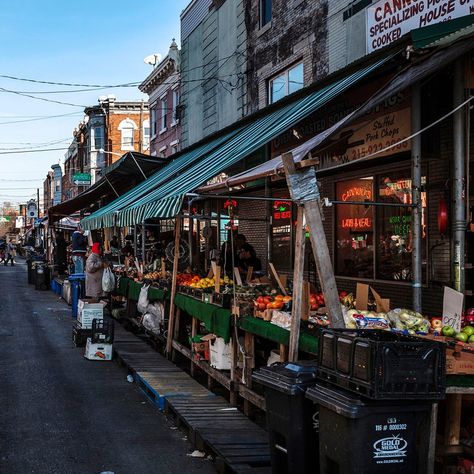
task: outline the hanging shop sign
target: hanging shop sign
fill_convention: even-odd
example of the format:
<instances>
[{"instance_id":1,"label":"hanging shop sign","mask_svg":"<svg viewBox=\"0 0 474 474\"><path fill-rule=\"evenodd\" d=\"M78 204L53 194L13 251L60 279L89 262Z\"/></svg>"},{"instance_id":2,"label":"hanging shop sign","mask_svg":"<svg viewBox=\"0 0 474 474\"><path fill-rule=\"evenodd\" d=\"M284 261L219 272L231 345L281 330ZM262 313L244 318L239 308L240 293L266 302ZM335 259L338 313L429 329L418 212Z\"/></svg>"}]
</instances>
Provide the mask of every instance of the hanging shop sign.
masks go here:
<instances>
[{"instance_id":1,"label":"hanging shop sign","mask_svg":"<svg viewBox=\"0 0 474 474\"><path fill-rule=\"evenodd\" d=\"M397 40L410 31L419 28L464 16L474 14L474 0L382 0L367 8L366 12L367 18L367 53L384 47Z\"/></svg>"},{"instance_id":2,"label":"hanging shop sign","mask_svg":"<svg viewBox=\"0 0 474 474\"><path fill-rule=\"evenodd\" d=\"M72 178L73 183L78 186L89 185L91 184L91 175L88 173L75 173Z\"/></svg>"},{"instance_id":3,"label":"hanging shop sign","mask_svg":"<svg viewBox=\"0 0 474 474\"><path fill-rule=\"evenodd\" d=\"M361 120L344 129L337 135L332 138L332 144L320 153L316 153L320 161L318 168L321 169L371 156L375 158L393 155L397 153L406 152L412 148L409 140L402 143L398 143L411 135L411 107L406 108L381 115L375 116L369 120Z\"/></svg>"},{"instance_id":4,"label":"hanging shop sign","mask_svg":"<svg viewBox=\"0 0 474 474\"><path fill-rule=\"evenodd\" d=\"M289 201L275 201L273 205L273 220L276 221L288 220L291 219L291 202Z\"/></svg>"}]
</instances>

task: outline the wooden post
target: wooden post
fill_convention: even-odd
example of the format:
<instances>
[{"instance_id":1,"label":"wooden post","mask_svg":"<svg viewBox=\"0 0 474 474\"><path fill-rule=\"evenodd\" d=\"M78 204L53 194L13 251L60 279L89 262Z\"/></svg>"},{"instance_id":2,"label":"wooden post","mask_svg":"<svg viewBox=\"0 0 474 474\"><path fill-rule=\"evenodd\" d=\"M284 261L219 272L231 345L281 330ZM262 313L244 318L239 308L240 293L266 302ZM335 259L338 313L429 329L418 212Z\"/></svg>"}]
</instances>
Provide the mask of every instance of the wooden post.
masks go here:
<instances>
[{"instance_id":1,"label":"wooden post","mask_svg":"<svg viewBox=\"0 0 474 474\"><path fill-rule=\"evenodd\" d=\"M172 280L170 308L169 316L168 329L168 334L167 339L166 350L169 358L171 354L173 337L174 337L174 326L175 308L174 299L176 294L177 278L179 259L179 248L181 229L181 217L176 217L175 232L175 241L173 267Z\"/></svg>"},{"instance_id":2,"label":"wooden post","mask_svg":"<svg viewBox=\"0 0 474 474\"><path fill-rule=\"evenodd\" d=\"M178 340L179 338L180 326L181 312L180 308L176 308L175 313L174 331L173 329L174 336L173 334L173 340ZM172 349L171 359L174 363L176 359L176 355L177 351L173 348Z\"/></svg>"},{"instance_id":3,"label":"wooden post","mask_svg":"<svg viewBox=\"0 0 474 474\"><path fill-rule=\"evenodd\" d=\"M295 241L295 258L293 284L293 293L292 308L290 332L288 361L292 362L296 361L298 357L298 353L300 329L300 324L306 298L304 298L303 291L304 264L305 254L305 232L303 223L304 219L304 208L298 205L297 214L297 223Z\"/></svg>"},{"instance_id":4,"label":"wooden post","mask_svg":"<svg viewBox=\"0 0 474 474\"><path fill-rule=\"evenodd\" d=\"M288 358L287 353L287 346L284 344L280 344L279 347L280 362L286 362Z\"/></svg>"},{"instance_id":5,"label":"wooden post","mask_svg":"<svg viewBox=\"0 0 474 474\"><path fill-rule=\"evenodd\" d=\"M329 315L329 319L333 328L346 328L343 317L332 264L323 225L320 203L319 189L316 179L316 173L313 167L297 171L293 159L292 153L285 153L282 156L288 186L292 199L304 206L304 212L309 231L313 251L319 274L319 278L328 310Z\"/></svg>"},{"instance_id":6,"label":"wooden post","mask_svg":"<svg viewBox=\"0 0 474 474\"><path fill-rule=\"evenodd\" d=\"M462 411L462 394L448 394L446 398L446 406L445 439L445 444L448 446L452 446L459 445L460 439L461 409Z\"/></svg>"},{"instance_id":7,"label":"wooden post","mask_svg":"<svg viewBox=\"0 0 474 474\"><path fill-rule=\"evenodd\" d=\"M238 390L239 382L237 374L238 356L238 343L239 345L238 336L235 330L232 330L231 340L232 344L231 358L230 385L229 396L229 400L231 405L236 406L238 399ZM233 325L235 322L233 320Z\"/></svg>"},{"instance_id":8,"label":"wooden post","mask_svg":"<svg viewBox=\"0 0 474 474\"><path fill-rule=\"evenodd\" d=\"M244 342L244 352L245 350L244 360L243 376L244 378L245 384L250 390L252 387L252 369L254 365L254 334L245 331ZM244 399L244 414L247 416L251 415L252 405L247 399Z\"/></svg>"},{"instance_id":9,"label":"wooden post","mask_svg":"<svg viewBox=\"0 0 474 474\"><path fill-rule=\"evenodd\" d=\"M198 327L198 321L196 318L192 317L191 336L193 338L196 336ZM192 355L191 353L190 370L191 376L194 376L195 368L195 364L194 364Z\"/></svg>"}]
</instances>

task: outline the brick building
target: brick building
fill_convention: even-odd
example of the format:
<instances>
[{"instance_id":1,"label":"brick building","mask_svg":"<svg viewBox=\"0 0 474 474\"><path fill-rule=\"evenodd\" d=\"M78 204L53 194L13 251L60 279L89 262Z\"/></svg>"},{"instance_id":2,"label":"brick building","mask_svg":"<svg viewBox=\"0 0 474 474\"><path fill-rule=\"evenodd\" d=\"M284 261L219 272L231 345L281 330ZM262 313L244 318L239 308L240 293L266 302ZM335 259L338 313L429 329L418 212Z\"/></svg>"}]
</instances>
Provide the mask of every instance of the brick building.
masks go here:
<instances>
[{"instance_id":1,"label":"brick building","mask_svg":"<svg viewBox=\"0 0 474 474\"><path fill-rule=\"evenodd\" d=\"M180 150L181 129L180 118L180 53L176 43L173 38L168 55L159 63L157 59L157 55L153 55L153 63L154 69L138 88L149 96L150 134L149 155L154 156L168 157Z\"/></svg>"},{"instance_id":2,"label":"brick building","mask_svg":"<svg viewBox=\"0 0 474 474\"><path fill-rule=\"evenodd\" d=\"M64 174L62 178L62 197L63 201L73 198L100 178L102 169L118 160L123 155L129 151L145 152L149 148L150 126L149 121L148 104L142 101L117 101L114 95L100 97L98 105L85 108L85 118L73 132L73 139L65 156L64 167ZM74 183L74 175L79 173L84 175L79 185Z\"/></svg>"},{"instance_id":3,"label":"brick building","mask_svg":"<svg viewBox=\"0 0 474 474\"><path fill-rule=\"evenodd\" d=\"M45 179L43 183L43 208L42 210L43 214L46 214L48 208L54 204L54 194L55 184L54 175L53 171L48 171Z\"/></svg>"}]
</instances>

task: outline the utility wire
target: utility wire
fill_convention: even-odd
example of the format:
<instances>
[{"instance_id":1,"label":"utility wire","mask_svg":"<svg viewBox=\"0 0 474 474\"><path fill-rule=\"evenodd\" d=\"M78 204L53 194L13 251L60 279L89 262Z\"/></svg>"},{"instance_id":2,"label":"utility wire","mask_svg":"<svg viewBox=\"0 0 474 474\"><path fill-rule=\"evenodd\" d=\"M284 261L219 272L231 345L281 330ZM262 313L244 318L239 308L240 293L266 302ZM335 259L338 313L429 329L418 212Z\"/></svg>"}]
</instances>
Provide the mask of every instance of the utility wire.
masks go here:
<instances>
[{"instance_id":1,"label":"utility wire","mask_svg":"<svg viewBox=\"0 0 474 474\"><path fill-rule=\"evenodd\" d=\"M40 149L22 150L2 151L0 151L0 155L11 154L31 153L36 152L40 152L68 150L70 148L68 147L64 148L54 148Z\"/></svg>"}]
</instances>

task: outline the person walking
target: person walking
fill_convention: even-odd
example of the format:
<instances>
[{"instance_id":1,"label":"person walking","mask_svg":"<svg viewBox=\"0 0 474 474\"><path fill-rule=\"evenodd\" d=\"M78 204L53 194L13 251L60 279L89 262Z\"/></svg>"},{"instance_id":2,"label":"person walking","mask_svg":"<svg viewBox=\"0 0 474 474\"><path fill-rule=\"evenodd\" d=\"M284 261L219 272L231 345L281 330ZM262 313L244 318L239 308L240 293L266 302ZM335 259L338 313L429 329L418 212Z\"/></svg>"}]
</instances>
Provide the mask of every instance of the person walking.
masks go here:
<instances>
[{"instance_id":1,"label":"person walking","mask_svg":"<svg viewBox=\"0 0 474 474\"><path fill-rule=\"evenodd\" d=\"M74 271L76 274L80 273L84 273L84 263L86 255L88 242L87 238L84 234L82 230L79 225L72 235L72 259L75 267Z\"/></svg>"},{"instance_id":2,"label":"person walking","mask_svg":"<svg viewBox=\"0 0 474 474\"><path fill-rule=\"evenodd\" d=\"M8 262L11 261L11 266L14 266L15 262L14 263L14 258L16 254L16 247L11 238L6 246L6 247L4 259L4 265L7 266Z\"/></svg>"},{"instance_id":3,"label":"person walking","mask_svg":"<svg viewBox=\"0 0 474 474\"><path fill-rule=\"evenodd\" d=\"M103 295L102 284L102 278L104 269L106 265L101 258L101 254L100 243L94 243L91 250L91 254L88 256L85 267L85 289L86 297L98 298Z\"/></svg>"}]
</instances>

